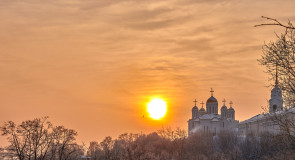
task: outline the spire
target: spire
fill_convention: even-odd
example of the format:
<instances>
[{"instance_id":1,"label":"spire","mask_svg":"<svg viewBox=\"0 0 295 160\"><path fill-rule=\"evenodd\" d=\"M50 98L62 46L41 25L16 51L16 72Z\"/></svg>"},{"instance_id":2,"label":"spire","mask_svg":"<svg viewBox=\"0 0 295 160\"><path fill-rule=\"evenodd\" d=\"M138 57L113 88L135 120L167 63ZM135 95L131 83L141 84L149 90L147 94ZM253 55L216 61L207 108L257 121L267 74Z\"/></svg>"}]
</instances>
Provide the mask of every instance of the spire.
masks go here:
<instances>
[{"instance_id":1,"label":"spire","mask_svg":"<svg viewBox=\"0 0 295 160\"><path fill-rule=\"evenodd\" d=\"M223 101L222 101L224 104L223 104L225 107L225 102L226 102L225 97Z\"/></svg>"},{"instance_id":2,"label":"spire","mask_svg":"<svg viewBox=\"0 0 295 160\"><path fill-rule=\"evenodd\" d=\"M278 76L277 72L278 74L277 67L277 62L276 64L276 72L275 79L276 77L275 82L275 87L278 87Z\"/></svg>"},{"instance_id":3,"label":"spire","mask_svg":"<svg viewBox=\"0 0 295 160\"><path fill-rule=\"evenodd\" d=\"M211 93L212 98L213 97L213 93L214 91L211 87L211 92L210 90Z\"/></svg>"},{"instance_id":4,"label":"spire","mask_svg":"<svg viewBox=\"0 0 295 160\"><path fill-rule=\"evenodd\" d=\"M193 102L195 103L195 107L197 102L196 100L196 98Z\"/></svg>"}]
</instances>

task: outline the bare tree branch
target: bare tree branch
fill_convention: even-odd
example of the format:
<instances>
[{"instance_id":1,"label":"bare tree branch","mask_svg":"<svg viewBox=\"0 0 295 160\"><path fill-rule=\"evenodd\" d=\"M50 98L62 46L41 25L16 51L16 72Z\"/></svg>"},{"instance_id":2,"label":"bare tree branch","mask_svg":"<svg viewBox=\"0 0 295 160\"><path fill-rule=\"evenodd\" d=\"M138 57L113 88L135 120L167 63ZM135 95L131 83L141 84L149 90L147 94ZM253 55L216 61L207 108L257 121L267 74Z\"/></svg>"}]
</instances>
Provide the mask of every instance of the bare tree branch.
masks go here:
<instances>
[{"instance_id":1,"label":"bare tree branch","mask_svg":"<svg viewBox=\"0 0 295 160\"><path fill-rule=\"evenodd\" d=\"M253 26L256 27L263 26L267 26L271 25L272 27L272 25L279 26L283 27L287 29L295 29L295 27L292 25L290 25L290 20L288 24L288 25L283 24L276 19L264 16L260 17L263 18L272 22L274 23L265 23Z\"/></svg>"}]
</instances>

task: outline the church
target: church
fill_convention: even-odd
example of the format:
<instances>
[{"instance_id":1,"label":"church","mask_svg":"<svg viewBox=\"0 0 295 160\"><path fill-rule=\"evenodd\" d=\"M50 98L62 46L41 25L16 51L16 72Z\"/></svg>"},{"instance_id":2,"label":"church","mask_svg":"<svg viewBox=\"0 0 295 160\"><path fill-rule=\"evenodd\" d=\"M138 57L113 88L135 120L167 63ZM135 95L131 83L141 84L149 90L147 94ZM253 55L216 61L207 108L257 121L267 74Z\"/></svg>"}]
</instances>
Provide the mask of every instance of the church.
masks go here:
<instances>
[{"instance_id":1,"label":"church","mask_svg":"<svg viewBox=\"0 0 295 160\"><path fill-rule=\"evenodd\" d=\"M213 96L213 90L211 87L211 96L206 102L206 111L204 107L203 108L204 103L199 103L203 106L199 109L197 106L197 102L196 100L194 101L195 105L192 109L192 115L191 119L188 120L188 134L190 135L196 132L201 132L217 134L221 131L224 130L237 130L239 122L235 119L235 111L233 107L233 103L229 102L230 106L229 108L225 105L226 101L224 98L223 102L223 105L220 110L221 114L218 114L218 103L217 99Z\"/></svg>"},{"instance_id":2,"label":"church","mask_svg":"<svg viewBox=\"0 0 295 160\"><path fill-rule=\"evenodd\" d=\"M267 132L273 134L279 134L282 130L280 123L276 117L286 117L293 121L295 120L295 107L287 109L283 109L283 103L282 92L278 84L278 78L276 73L276 79L274 87L271 91L271 96L269 102L269 109L268 113L259 114L239 123L239 121L235 120L235 111L233 107L232 108L233 103L231 101L229 110L225 104L226 100L223 100L223 105L220 110L221 114L218 114L218 103L217 99L213 97L213 91L211 88L211 97L207 100L206 105L206 111L203 107L204 103L201 103L202 107L199 109L196 104L198 102L195 100L195 104L192 110L192 116L188 123L188 134L190 135L196 132L210 133L217 134L224 130L237 132L241 135L245 135L250 134L259 135L262 133Z\"/></svg>"},{"instance_id":3,"label":"church","mask_svg":"<svg viewBox=\"0 0 295 160\"><path fill-rule=\"evenodd\" d=\"M276 78L275 85L271 92L271 97L269 101L269 109L268 113L259 114L251 118L241 122L239 125L239 134L244 135L251 133L251 134L258 135L264 132L268 132L274 134L279 134L281 130L281 127L279 123L276 118L276 117L281 116L289 116L290 114L288 113L294 113L292 115L294 115L295 111L295 107L293 107L289 109L283 109L283 103L282 92L280 88L278 86L278 80L277 75L276 73Z\"/></svg>"}]
</instances>

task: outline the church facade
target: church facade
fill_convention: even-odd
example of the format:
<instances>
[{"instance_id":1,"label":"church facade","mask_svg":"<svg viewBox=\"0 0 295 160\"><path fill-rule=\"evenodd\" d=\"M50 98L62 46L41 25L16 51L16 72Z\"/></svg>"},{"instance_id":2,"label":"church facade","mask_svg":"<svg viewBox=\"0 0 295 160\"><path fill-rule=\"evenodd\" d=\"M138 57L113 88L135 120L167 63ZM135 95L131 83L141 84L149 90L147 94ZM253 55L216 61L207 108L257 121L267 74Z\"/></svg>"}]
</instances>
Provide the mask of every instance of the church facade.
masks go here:
<instances>
[{"instance_id":1,"label":"church facade","mask_svg":"<svg viewBox=\"0 0 295 160\"><path fill-rule=\"evenodd\" d=\"M222 131L225 130L237 130L239 122L235 119L235 111L233 107L232 106L232 102L229 103L230 105L229 109L225 104L225 98L223 101L223 105L220 110L221 114L218 114L218 103L217 99L213 96L213 91L211 88L211 96L206 102L206 111L203 105L205 104L203 102L199 104L203 106L199 109L197 106L197 102L195 99L195 104L193 108L192 109L192 115L191 119L188 120L188 134L190 135L196 132L200 132L217 134Z\"/></svg>"},{"instance_id":2,"label":"church facade","mask_svg":"<svg viewBox=\"0 0 295 160\"><path fill-rule=\"evenodd\" d=\"M272 90L271 93L271 97L269 101L269 113L259 114L251 118L241 122L239 125L239 132L241 135L245 135L251 133L257 135L258 135L264 132L268 132L273 134L277 134L280 133L281 129L279 122L276 119L276 117L284 115L291 111L291 112L295 109L294 107L288 110L283 110L283 105L282 92L280 88L278 86L278 81L276 76L276 79L275 86Z\"/></svg>"},{"instance_id":3,"label":"church facade","mask_svg":"<svg viewBox=\"0 0 295 160\"><path fill-rule=\"evenodd\" d=\"M197 132L211 133L216 134L224 130L229 131L233 131L237 132L241 135L245 135L250 134L259 135L262 133L267 132L273 134L278 134L282 131L282 127L280 123L282 117L287 118L293 122L295 121L295 107L288 109L283 109L283 103L282 92L278 85L277 74L274 88L271 91L271 97L269 103L268 113L259 114L239 123L239 121L235 120L235 111L232 106L233 102L230 102L230 109L225 104L226 100L223 100L223 105L220 110L221 114L218 114L218 103L217 99L213 95L213 91L211 88L211 97L207 100L206 105L206 111L204 107L203 108L204 102L201 103L202 107L199 109L196 104L197 101L195 99L195 104L192 110L192 117L188 121L188 134L190 135Z\"/></svg>"}]
</instances>

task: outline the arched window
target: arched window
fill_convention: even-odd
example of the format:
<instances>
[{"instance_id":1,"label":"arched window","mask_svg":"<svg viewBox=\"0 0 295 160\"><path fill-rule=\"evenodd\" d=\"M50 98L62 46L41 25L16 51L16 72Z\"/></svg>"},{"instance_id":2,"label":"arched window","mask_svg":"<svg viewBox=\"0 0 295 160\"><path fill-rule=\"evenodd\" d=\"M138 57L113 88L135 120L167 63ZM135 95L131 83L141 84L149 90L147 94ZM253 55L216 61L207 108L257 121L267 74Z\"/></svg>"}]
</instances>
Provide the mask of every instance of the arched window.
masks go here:
<instances>
[{"instance_id":1,"label":"arched window","mask_svg":"<svg viewBox=\"0 0 295 160\"><path fill-rule=\"evenodd\" d=\"M273 105L273 111L276 111L277 109L277 105Z\"/></svg>"}]
</instances>

